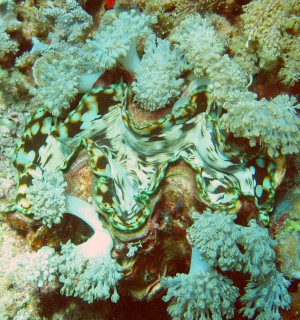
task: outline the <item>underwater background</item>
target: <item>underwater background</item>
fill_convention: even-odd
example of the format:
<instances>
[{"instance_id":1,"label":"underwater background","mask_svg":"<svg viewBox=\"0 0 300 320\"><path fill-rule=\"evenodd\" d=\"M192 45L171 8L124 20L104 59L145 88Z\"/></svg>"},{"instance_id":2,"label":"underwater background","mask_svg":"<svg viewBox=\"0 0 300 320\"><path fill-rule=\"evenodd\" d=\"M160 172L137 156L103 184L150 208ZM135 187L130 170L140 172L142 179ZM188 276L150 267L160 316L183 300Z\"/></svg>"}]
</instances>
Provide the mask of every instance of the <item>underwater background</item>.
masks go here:
<instances>
[{"instance_id":1,"label":"underwater background","mask_svg":"<svg viewBox=\"0 0 300 320\"><path fill-rule=\"evenodd\" d=\"M0 319L26 320L33 319L189 319L297 319L300 315L300 156L300 103L300 3L295 0L201 0L130 1L62 0L0 0Z\"/></svg>"}]
</instances>

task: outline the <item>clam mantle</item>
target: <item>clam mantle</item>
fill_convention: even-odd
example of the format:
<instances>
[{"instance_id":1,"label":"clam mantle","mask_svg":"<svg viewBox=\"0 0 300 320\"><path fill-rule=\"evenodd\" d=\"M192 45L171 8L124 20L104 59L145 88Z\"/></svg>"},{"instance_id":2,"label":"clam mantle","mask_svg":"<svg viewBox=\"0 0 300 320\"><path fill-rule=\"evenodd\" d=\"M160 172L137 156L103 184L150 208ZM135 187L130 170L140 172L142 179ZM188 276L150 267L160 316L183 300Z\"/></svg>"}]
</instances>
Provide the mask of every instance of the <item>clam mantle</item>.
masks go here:
<instances>
[{"instance_id":1,"label":"clam mantle","mask_svg":"<svg viewBox=\"0 0 300 320\"><path fill-rule=\"evenodd\" d=\"M132 101L132 94L129 86L124 83L95 87L82 98L77 108L69 113L65 119L57 119L41 108L27 121L22 140L14 155L14 162L19 172L19 185L16 209L25 214L31 213L31 205L26 194L28 187L38 171L65 171L80 149L84 148L88 152L90 165L96 180L93 190L95 208L108 222L114 229L126 232L137 230L151 217L152 209L148 201L159 188L169 164L182 160L194 169L199 200L213 208L234 212L240 209L242 196L251 197L259 211L259 218L263 223L268 223L268 214L273 207L277 167L275 161L265 155L242 152L228 143L218 126L218 108L209 98L204 85L191 87L187 96L180 97L170 113L157 120L141 125L135 125L128 108Z\"/></svg>"}]
</instances>

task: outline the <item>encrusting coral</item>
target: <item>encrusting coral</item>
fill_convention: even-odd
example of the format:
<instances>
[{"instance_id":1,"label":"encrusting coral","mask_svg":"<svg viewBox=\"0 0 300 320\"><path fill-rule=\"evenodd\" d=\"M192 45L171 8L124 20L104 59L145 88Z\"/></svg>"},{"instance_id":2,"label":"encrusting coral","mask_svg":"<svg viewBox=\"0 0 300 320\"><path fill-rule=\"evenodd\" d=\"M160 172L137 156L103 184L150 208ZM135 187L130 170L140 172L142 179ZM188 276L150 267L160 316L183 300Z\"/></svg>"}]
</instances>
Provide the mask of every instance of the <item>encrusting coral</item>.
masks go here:
<instances>
[{"instance_id":1,"label":"encrusting coral","mask_svg":"<svg viewBox=\"0 0 300 320\"><path fill-rule=\"evenodd\" d=\"M285 168L284 154L299 153L300 137L297 97L286 93L258 100L258 95L250 90L253 73L240 65L229 53L229 40L214 27L218 18L212 14L203 16L195 12L192 1L186 1L186 13L170 24L170 30L160 30L160 14L147 14L131 7L127 10L119 6L105 13L97 27L99 13L104 7L97 4L97 14L92 13L91 1L62 0L43 3L38 9L42 24L49 20L52 24L32 34L32 39L1 19L0 32L7 46L0 57L5 84L10 75L19 72L22 79L31 79L15 89L14 96L32 102L33 115L26 120L21 140L17 146L12 159L19 175L16 201L7 211L17 210L19 215L30 222L30 237L36 231L36 239L42 232L44 237L35 247L38 251L29 253L20 260L25 277L38 287L59 286L63 295L78 297L89 303L99 300L119 301L119 296L131 294L139 299L150 299L165 288L167 292L163 299L170 302L168 310L173 319L233 319L239 312L249 319L280 319L280 309L288 309L291 300L287 289L290 283L276 268L275 242L270 236L267 229L274 206L276 189L284 176ZM190 205L183 216L183 200L178 198L172 212L169 198L176 176L167 190L166 175L177 165L188 178ZM16 26L29 25L24 9L30 0L23 4L5 1ZM92 231L77 238L72 228L80 220ZM242 18L247 26L247 17L258 2L249 2ZM224 1L225 19L234 1ZM26 45L12 47L19 36ZM6 100L11 86L6 85L3 96ZM17 71L9 66L16 56ZM292 37L297 30L283 29ZM87 172L79 178L79 166ZM157 263L153 257L156 253L163 263ZM75 188L86 179L80 192ZM293 80L286 78L285 83L295 83L297 76ZM161 198L165 188L169 193ZM48 237L56 237L52 243Z\"/></svg>"}]
</instances>

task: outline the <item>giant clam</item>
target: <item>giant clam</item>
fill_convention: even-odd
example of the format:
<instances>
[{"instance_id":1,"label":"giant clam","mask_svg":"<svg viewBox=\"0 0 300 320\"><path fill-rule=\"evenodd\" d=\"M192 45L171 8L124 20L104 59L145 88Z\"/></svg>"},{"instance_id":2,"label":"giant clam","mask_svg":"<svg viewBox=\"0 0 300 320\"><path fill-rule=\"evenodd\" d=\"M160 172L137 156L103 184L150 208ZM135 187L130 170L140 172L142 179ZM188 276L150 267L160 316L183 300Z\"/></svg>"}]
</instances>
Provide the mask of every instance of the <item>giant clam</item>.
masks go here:
<instances>
[{"instance_id":1,"label":"giant clam","mask_svg":"<svg viewBox=\"0 0 300 320\"><path fill-rule=\"evenodd\" d=\"M19 187L15 209L25 214L31 214L31 205L25 193L37 170L56 171L63 170L69 185L67 191L88 200L92 199L92 203L114 239L115 246L112 254L121 265L124 271L124 278L119 286L129 289L133 297L140 299L151 298L160 290L159 277L188 268L190 248L185 236L185 230L191 223L189 215L194 207L210 207L231 212L243 212L245 203L255 208L262 223L268 223L268 214L273 208L275 188L283 174L284 166L281 162L262 154L239 148L224 135L218 125L219 109L210 98L205 85L191 85L187 95L180 98L169 113L143 124L137 124L130 110L133 102L130 86L122 83L96 87L83 96L78 106L65 117L56 118L41 108L27 121L22 140L15 152L14 162L19 172ZM82 191L78 191L78 182L81 178L75 176L80 170L86 180ZM157 254L159 258L154 261L152 257ZM174 185L175 191L167 184ZM181 192L187 189L187 195Z\"/></svg>"}]
</instances>

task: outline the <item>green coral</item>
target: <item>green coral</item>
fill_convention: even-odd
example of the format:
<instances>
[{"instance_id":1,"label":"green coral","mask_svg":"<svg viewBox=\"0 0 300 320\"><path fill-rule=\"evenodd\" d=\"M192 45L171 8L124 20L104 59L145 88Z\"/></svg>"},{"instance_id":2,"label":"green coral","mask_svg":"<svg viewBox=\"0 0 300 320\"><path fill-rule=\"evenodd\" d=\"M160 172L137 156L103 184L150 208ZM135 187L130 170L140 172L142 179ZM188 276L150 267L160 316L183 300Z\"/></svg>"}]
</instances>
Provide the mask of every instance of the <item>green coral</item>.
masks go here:
<instances>
[{"instance_id":1,"label":"green coral","mask_svg":"<svg viewBox=\"0 0 300 320\"><path fill-rule=\"evenodd\" d=\"M288 220L284 222L283 227L283 231L285 231L291 233L295 233L300 232L300 221Z\"/></svg>"}]
</instances>

